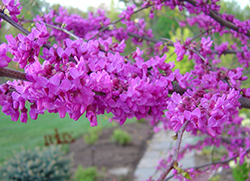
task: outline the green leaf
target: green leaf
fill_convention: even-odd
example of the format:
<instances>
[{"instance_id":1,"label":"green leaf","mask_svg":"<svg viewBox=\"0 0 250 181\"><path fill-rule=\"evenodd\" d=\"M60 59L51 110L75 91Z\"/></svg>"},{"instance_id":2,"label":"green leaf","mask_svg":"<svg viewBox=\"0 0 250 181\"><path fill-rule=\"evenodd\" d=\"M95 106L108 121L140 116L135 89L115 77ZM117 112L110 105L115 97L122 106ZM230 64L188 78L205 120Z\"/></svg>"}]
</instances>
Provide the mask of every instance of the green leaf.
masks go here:
<instances>
[{"instance_id":1,"label":"green leaf","mask_svg":"<svg viewBox=\"0 0 250 181\"><path fill-rule=\"evenodd\" d=\"M188 172L183 172L183 175L186 179L191 180L192 178Z\"/></svg>"}]
</instances>

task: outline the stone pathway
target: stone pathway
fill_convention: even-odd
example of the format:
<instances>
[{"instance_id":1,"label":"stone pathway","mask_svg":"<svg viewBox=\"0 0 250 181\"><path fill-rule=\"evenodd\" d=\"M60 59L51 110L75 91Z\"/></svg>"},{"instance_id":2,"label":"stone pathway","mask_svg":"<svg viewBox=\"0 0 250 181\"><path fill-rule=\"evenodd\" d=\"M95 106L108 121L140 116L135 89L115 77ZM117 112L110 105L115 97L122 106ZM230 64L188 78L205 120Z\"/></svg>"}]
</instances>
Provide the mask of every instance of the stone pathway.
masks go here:
<instances>
[{"instance_id":1,"label":"stone pathway","mask_svg":"<svg viewBox=\"0 0 250 181\"><path fill-rule=\"evenodd\" d=\"M159 177L161 173L156 171L156 167L160 158L166 158L168 154L169 151L172 151L173 147L175 144L175 142L172 137L176 134L172 131L170 131L166 132L162 130L157 133L154 134L152 138L148 144L147 150L146 150L135 171L134 174L135 179L132 181L142 181L148 179L150 176L154 176L151 178L155 179L159 178ZM195 166L195 156L194 152L189 152L191 153L186 154L184 158L178 163L184 166L184 168L187 167ZM193 138L187 133L185 132L183 136L182 147L186 143L190 143L194 142ZM172 178L170 181L175 181L177 180Z\"/></svg>"}]
</instances>

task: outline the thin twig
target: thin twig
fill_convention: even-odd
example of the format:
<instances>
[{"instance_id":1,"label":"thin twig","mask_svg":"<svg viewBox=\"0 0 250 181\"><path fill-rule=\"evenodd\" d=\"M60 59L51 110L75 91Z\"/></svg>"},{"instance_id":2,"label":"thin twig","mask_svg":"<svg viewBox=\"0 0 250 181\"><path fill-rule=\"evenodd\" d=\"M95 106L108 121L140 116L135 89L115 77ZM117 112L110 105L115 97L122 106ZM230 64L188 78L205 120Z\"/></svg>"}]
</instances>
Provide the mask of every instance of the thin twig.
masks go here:
<instances>
[{"instance_id":1,"label":"thin twig","mask_svg":"<svg viewBox=\"0 0 250 181\"><path fill-rule=\"evenodd\" d=\"M177 133L177 138L176 143L174 149L174 153L170 164L163 173L162 173L157 181L164 181L164 180L171 170L176 166L178 166L178 163L177 162L180 149L182 139L183 135L184 132L190 121L186 121L182 126Z\"/></svg>"},{"instance_id":2,"label":"thin twig","mask_svg":"<svg viewBox=\"0 0 250 181\"><path fill-rule=\"evenodd\" d=\"M78 39L80 39L80 37L79 37L67 30L63 28L57 27L57 26L45 23L46 26L59 30L67 34L77 40Z\"/></svg>"},{"instance_id":3,"label":"thin twig","mask_svg":"<svg viewBox=\"0 0 250 181\"><path fill-rule=\"evenodd\" d=\"M138 38L139 39L143 39L150 42L154 43L163 42L161 41L166 42L167 42L167 46L174 46L173 43L173 41L165 38L161 38L161 40L158 40L154 38L145 36L141 36L137 34L131 33L129 31L128 35L132 37ZM225 50L221 53L224 54L233 54L245 52L242 50L231 50L227 49L229 50ZM213 53L219 54L219 52L214 50L212 50L212 54Z\"/></svg>"},{"instance_id":4,"label":"thin twig","mask_svg":"<svg viewBox=\"0 0 250 181\"><path fill-rule=\"evenodd\" d=\"M128 32L128 35L135 38L142 39L155 43L161 42L158 40L150 37L144 36L140 36L140 35Z\"/></svg>"},{"instance_id":5,"label":"thin twig","mask_svg":"<svg viewBox=\"0 0 250 181\"><path fill-rule=\"evenodd\" d=\"M213 27L209 28L208 30L206 30L195 36L190 40L191 42L195 39L208 32L214 28L215 27Z\"/></svg>"},{"instance_id":6,"label":"thin twig","mask_svg":"<svg viewBox=\"0 0 250 181\"><path fill-rule=\"evenodd\" d=\"M226 164L231 161L237 158L239 156L235 156L221 161L217 161L208 163L202 165L191 167L186 168L185 170L192 169L198 170L198 169L206 167L213 165L222 164ZM174 177L174 175L172 175L168 177L163 181L167 181ZM246 153L250 151L250 147L249 146L246 150Z\"/></svg>"},{"instance_id":7,"label":"thin twig","mask_svg":"<svg viewBox=\"0 0 250 181\"><path fill-rule=\"evenodd\" d=\"M89 39L86 41L89 41L95 38L101 33L104 31L109 29L109 27L114 25L125 19L125 16L113 22L107 26L102 28L101 30ZM137 13L154 5L155 4L152 4L147 6L137 9L139 10L134 11L132 15ZM167 0L162 1L164 2Z\"/></svg>"}]
</instances>

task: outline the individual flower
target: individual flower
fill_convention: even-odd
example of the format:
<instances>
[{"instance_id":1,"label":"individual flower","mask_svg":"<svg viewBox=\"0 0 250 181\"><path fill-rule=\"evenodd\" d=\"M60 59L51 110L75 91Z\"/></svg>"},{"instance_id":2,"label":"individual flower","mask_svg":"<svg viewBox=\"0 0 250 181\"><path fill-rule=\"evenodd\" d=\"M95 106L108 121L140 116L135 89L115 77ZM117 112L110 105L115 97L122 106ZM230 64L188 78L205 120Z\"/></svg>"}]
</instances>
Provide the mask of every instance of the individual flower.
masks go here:
<instances>
[{"instance_id":1,"label":"individual flower","mask_svg":"<svg viewBox=\"0 0 250 181\"><path fill-rule=\"evenodd\" d=\"M201 128L202 126L201 124L200 126L201 112L199 108L195 108L192 112L185 110L183 114L186 120L189 120L190 122L187 127L186 130L189 131L193 130L194 128L198 129L196 128Z\"/></svg>"},{"instance_id":2,"label":"individual flower","mask_svg":"<svg viewBox=\"0 0 250 181\"><path fill-rule=\"evenodd\" d=\"M171 121L171 126L173 130L177 133L180 128L181 128L184 123L185 119L184 116L180 115L177 117L178 116L173 116L170 121Z\"/></svg>"},{"instance_id":3,"label":"individual flower","mask_svg":"<svg viewBox=\"0 0 250 181\"><path fill-rule=\"evenodd\" d=\"M6 43L2 43L0 46L0 61L1 59L0 63L0 67L4 67L8 66L8 64L11 60L11 58L10 58L6 55L8 50L8 47Z\"/></svg>"},{"instance_id":4,"label":"individual flower","mask_svg":"<svg viewBox=\"0 0 250 181\"><path fill-rule=\"evenodd\" d=\"M207 40L205 37L202 37L200 47L201 45L201 50L200 51L203 56L203 54L207 54L211 53L211 48L213 41L212 42L210 35L208 38L207 36Z\"/></svg>"},{"instance_id":5,"label":"individual flower","mask_svg":"<svg viewBox=\"0 0 250 181\"><path fill-rule=\"evenodd\" d=\"M177 61L181 61L183 58L185 54L187 49L186 50L185 45L181 45L179 41L175 43L174 44L175 50L174 50L177 55Z\"/></svg>"}]
</instances>

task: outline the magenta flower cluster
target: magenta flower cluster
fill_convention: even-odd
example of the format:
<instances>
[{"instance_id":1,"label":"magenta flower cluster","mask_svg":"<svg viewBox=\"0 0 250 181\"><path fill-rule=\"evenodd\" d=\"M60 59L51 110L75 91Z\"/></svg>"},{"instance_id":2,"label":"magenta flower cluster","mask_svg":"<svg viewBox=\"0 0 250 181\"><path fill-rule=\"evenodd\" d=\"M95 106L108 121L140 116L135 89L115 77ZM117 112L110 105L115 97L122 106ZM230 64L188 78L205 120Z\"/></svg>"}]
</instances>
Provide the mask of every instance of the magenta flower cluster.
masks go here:
<instances>
[{"instance_id":1,"label":"magenta flower cluster","mask_svg":"<svg viewBox=\"0 0 250 181\"><path fill-rule=\"evenodd\" d=\"M5 11L3 10L7 9L10 16L15 22L18 22L18 20L16 16L19 15L22 8L23 7L18 8L21 4L20 5L19 0L2 0L3 4L2 10ZM0 26L1 28L1 24Z\"/></svg>"},{"instance_id":2,"label":"magenta flower cluster","mask_svg":"<svg viewBox=\"0 0 250 181\"><path fill-rule=\"evenodd\" d=\"M35 62L35 57L39 56L40 49L43 45L47 43L49 36L49 34L44 23L40 24L36 22L36 28L32 28L32 30L30 34L26 36L22 34L17 34L19 35L15 38L11 35L6 35L6 40L7 38L8 44L9 52L14 55L13 59L12 60L19 63L20 68L22 68L22 69L26 67L27 63L31 63Z\"/></svg>"}]
</instances>

